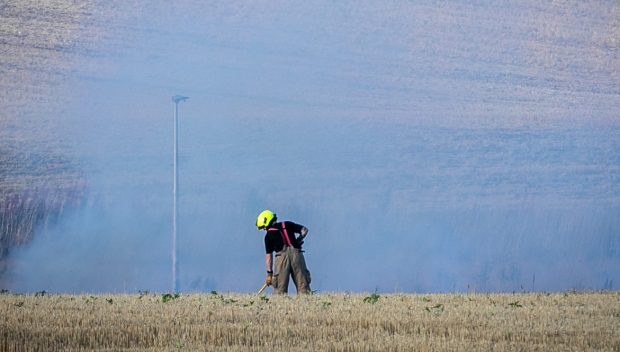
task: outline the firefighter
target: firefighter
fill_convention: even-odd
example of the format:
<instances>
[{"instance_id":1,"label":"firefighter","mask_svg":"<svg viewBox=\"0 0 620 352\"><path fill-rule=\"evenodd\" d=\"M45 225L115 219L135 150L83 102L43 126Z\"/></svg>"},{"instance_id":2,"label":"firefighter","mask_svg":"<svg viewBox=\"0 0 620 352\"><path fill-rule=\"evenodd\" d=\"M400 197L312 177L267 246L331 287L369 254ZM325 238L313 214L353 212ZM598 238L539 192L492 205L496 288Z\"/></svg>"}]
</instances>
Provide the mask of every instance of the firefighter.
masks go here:
<instances>
[{"instance_id":1,"label":"firefighter","mask_svg":"<svg viewBox=\"0 0 620 352\"><path fill-rule=\"evenodd\" d=\"M265 230L266 234L264 239L266 254L265 260L267 272L267 277L265 283L267 286L272 285L278 294L288 294L289 276L293 281L299 294L307 294L311 293L310 285L311 281L311 276L306 264L302 249L304 239L308 233L308 229L304 226L288 221L277 222L277 215L268 209L259 214L256 224L259 230ZM276 252L275 257L275 274L273 266L273 252Z\"/></svg>"}]
</instances>

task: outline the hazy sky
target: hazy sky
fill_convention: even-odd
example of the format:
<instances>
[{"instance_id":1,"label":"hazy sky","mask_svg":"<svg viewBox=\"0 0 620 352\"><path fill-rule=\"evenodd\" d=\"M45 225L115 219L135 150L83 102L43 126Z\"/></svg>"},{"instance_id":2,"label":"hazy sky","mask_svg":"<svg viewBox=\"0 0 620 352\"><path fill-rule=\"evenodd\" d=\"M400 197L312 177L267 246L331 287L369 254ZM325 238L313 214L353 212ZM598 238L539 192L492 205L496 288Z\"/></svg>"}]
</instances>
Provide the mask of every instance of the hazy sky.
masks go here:
<instances>
[{"instance_id":1,"label":"hazy sky","mask_svg":"<svg viewBox=\"0 0 620 352\"><path fill-rule=\"evenodd\" d=\"M33 243L14 252L11 276L13 290L106 291L169 290L172 189L172 94L183 94L191 98L180 106L180 278L182 291L256 291L265 277L262 234L253 227L256 215L266 207L311 229L305 247L314 291L406 291L411 292L549 290L617 288L620 280L620 6L611 1L587 3L491 2L284 2L183 2L100 5L119 13L98 53L78 63L63 92L75 97L57 124L70 146L66 155L80 162L89 184L90 206L67 214L57 226L37 235Z\"/></svg>"}]
</instances>

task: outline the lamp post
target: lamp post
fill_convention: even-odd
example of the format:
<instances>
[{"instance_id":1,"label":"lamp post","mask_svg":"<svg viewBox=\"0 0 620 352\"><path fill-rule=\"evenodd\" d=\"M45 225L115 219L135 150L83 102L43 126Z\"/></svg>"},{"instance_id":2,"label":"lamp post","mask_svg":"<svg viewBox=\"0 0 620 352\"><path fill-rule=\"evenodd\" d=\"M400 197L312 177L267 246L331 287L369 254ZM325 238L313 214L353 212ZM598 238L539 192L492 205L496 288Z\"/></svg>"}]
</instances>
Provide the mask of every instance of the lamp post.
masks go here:
<instances>
[{"instance_id":1,"label":"lamp post","mask_svg":"<svg viewBox=\"0 0 620 352\"><path fill-rule=\"evenodd\" d=\"M177 266L178 266L177 259L177 228L178 210L177 206L178 200L178 107L179 103L185 101L190 98L184 96L176 95L171 98L175 105L174 116L174 127L173 170L173 213L172 236L172 288L174 293L178 293Z\"/></svg>"}]
</instances>

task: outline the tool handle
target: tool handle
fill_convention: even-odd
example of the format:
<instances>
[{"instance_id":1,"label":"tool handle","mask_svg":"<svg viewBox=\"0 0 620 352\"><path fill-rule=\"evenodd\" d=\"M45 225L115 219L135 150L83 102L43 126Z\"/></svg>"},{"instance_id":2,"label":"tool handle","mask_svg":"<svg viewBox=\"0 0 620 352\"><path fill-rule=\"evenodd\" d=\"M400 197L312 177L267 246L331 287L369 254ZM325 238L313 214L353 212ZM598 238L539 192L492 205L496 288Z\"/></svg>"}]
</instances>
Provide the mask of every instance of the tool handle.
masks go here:
<instances>
[{"instance_id":1,"label":"tool handle","mask_svg":"<svg viewBox=\"0 0 620 352\"><path fill-rule=\"evenodd\" d=\"M260 295L263 293L263 292L267 287L268 286L267 283L264 283L262 287L260 289L257 294Z\"/></svg>"}]
</instances>

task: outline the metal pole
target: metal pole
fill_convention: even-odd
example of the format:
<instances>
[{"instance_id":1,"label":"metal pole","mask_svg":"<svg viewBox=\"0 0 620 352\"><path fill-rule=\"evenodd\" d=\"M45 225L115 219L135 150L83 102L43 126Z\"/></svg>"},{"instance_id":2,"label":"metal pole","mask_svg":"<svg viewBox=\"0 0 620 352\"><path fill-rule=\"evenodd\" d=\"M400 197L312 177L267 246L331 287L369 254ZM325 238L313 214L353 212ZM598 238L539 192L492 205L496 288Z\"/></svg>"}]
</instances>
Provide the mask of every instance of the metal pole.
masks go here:
<instances>
[{"instance_id":1,"label":"metal pole","mask_svg":"<svg viewBox=\"0 0 620 352\"><path fill-rule=\"evenodd\" d=\"M187 97L177 95L172 97L173 102L175 103L174 120L174 131L173 164L173 213L172 236L172 288L174 293L179 292L177 274L178 270L177 253L177 239L178 203L178 106L179 102L187 100Z\"/></svg>"},{"instance_id":2,"label":"metal pole","mask_svg":"<svg viewBox=\"0 0 620 352\"><path fill-rule=\"evenodd\" d=\"M174 128L174 146L173 167L174 171L173 180L173 222L172 245L172 288L175 293L178 291L178 287L176 275L177 269L177 256L176 258L177 250L176 246L177 240L177 222L178 210L177 205L178 175L178 105L178 101L175 101Z\"/></svg>"}]
</instances>

